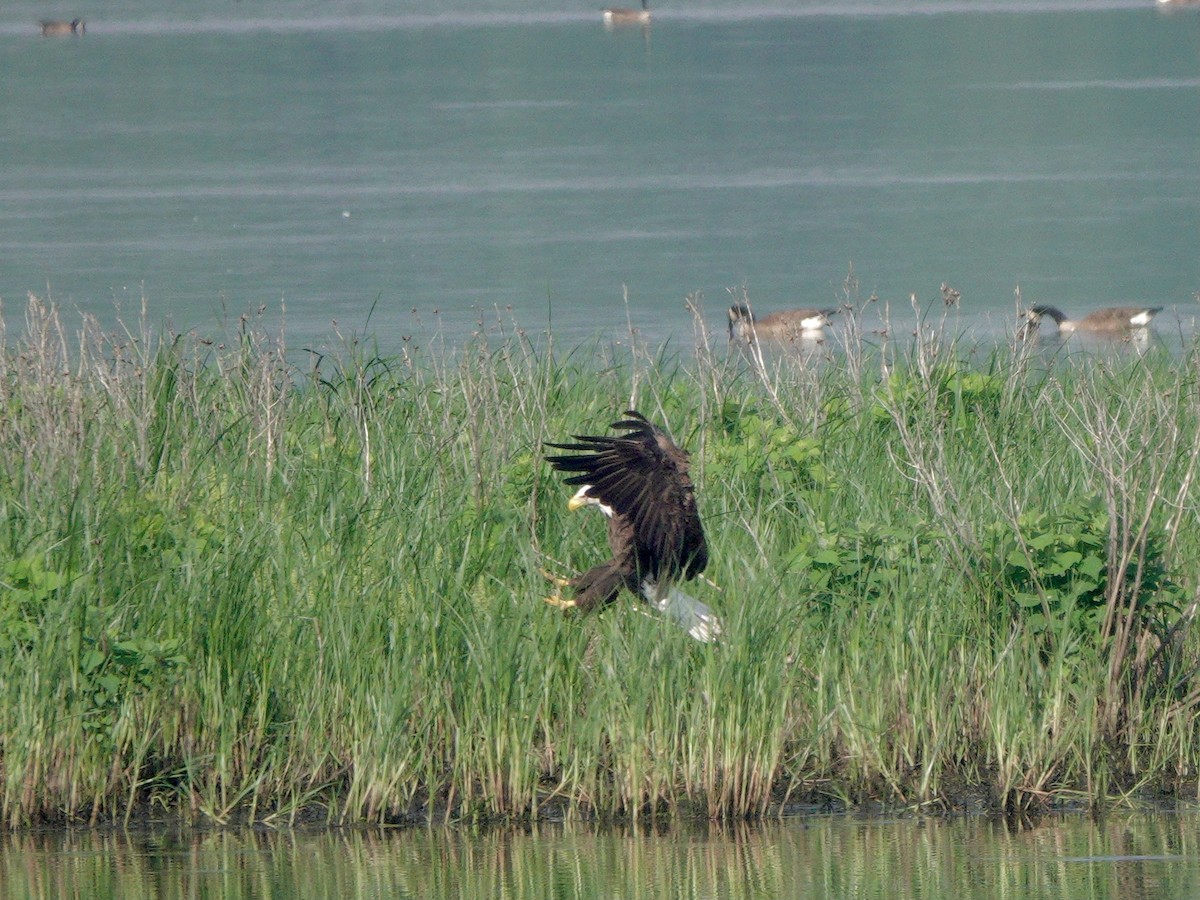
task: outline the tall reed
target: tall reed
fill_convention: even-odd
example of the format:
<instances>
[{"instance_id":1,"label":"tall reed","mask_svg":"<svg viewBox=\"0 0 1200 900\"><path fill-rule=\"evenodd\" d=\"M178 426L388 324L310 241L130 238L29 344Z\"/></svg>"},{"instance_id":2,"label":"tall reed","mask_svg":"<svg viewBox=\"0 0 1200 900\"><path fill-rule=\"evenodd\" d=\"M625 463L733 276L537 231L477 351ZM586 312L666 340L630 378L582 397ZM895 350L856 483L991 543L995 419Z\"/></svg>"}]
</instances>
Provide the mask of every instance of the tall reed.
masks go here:
<instances>
[{"instance_id":1,"label":"tall reed","mask_svg":"<svg viewBox=\"0 0 1200 900\"><path fill-rule=\"evenodd\" d=\"M697 354L677 358L639 345L561 349L510 330L486 330L457 352L415 349L389 359L349 341L341 354L299 361L248 317L219 340L158 334L141 325L110 335L91 324L69 336L52 306L31 298L24 328L0 349L0 805L7 825L68 819L115 820L147 805L223 822L484 820L527 817L760 816L800 801L1026 809L1061 799L1126 797L1143 785L1192 792L1198 759L1195 616L1197 536L1195 355L1114 353L1047 359L1028 350L966 348L941 320L921 325L912 343L876 339L849 317L841 338L804 356L741 354L703 336ZM689 445L712 554L711 582L688 585L725 619L722 642L703 647L626 598L597 616L565 616L545 604L544 567L569 575L608 554L602 517L567 513L568 491L541 460L541 442L601 430L633 404Z\"/></svg>"}]
</instances>

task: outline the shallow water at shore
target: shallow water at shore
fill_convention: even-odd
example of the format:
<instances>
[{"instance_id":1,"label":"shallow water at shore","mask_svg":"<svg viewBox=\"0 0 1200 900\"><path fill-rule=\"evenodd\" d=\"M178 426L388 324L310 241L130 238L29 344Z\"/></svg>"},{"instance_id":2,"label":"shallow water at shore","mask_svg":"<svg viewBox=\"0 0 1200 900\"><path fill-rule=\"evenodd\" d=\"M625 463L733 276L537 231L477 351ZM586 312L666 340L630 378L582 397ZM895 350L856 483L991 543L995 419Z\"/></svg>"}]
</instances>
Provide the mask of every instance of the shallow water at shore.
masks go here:
<instances>
[{"instance_id":1,"label":"shallow water at shore","mask_svg":"<svg viewBox=\"0 0 1200 900\"><path fill-rule=\"evenodd\" d=\"M1200 895L1200 821L1195 813L1116 814L1097 822L1080 815L1013 824L983 819L805 817L756 826L623 827L600 830L582 826L543 826L523 831L444 828L292 831L257 830L193 831L170 829L46 831L0 837L0 894L9 898L118 897L127 899L207 896L237 897L605 898L680 898L821 897L932 898L1041 897L1133 900Z\"/></svg>"}]
</instances>

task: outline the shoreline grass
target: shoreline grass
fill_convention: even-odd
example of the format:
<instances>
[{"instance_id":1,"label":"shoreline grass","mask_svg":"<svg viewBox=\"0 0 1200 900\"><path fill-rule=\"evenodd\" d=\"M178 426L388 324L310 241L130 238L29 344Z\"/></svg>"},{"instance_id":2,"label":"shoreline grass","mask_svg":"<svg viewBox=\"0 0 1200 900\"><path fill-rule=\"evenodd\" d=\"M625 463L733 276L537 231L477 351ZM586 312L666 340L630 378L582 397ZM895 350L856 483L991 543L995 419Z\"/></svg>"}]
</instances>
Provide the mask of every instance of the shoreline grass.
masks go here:
<instances>
[{"instance_id":1,"label":"shoreline grass","mask_svg":"<svg viewBox=\"0 0 1200 900\"><path fill-rule=\"evenodd\" d=\"M1049 361L1027 347L969 354L934 320L905 342L860 333L852 314L833 343L808 360L728 354L699 337L694 357L536 346L516 332L481 336L458 352L377 357L354 344L302 371L248 320L221 346L187 336L65 334L53 308L31 298L24 334L0 351L0 815L7 828L48 821L116 821L148 806L216 822L363 822L655 816L761 817L794 801L1016 812L1150 795L1198 799L1197 572L1198 354L1111 353ZM712 553L712 586L694 587L727 625L722 644L708 648L625 602L599 615L572 618L546 606L540 567L578 572L607 553L602 518L566 512L568 491L541 460L541 442L601 428L635 406L688 447Z\"/></svg>"}]
</instances>

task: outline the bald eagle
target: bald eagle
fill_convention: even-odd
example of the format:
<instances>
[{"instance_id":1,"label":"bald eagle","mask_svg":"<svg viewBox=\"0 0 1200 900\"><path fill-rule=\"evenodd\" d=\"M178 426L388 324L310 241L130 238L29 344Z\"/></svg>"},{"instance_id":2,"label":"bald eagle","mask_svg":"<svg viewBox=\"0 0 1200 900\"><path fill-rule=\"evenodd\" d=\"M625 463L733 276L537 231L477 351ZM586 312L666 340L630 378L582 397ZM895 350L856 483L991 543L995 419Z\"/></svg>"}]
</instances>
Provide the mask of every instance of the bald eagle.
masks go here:
<instances>
[{"instance_id":1,"label":"bald eagle","mask_svg":"<svg viewBox=\"0 0 1200 900\"><path fill-rule=\"evenodd\" d=\"M571 599L552 598L556 605L585 611L610 604L623 588L640 595L656 610L667 615L699 641L713 641L721 630L720 622L709 607L674 587L675 582L697 577L708 564L708 550L688 471L688 455L638 412L626 411L625 418L610 427L626 432L618 436L574 435L575 443L549 443L545 446L569 453L545 457L555 469L570 474L564 482L579 488L568 504L573 509L594 505L609 517L608 539L613 558L564 583L574 591Z\"/></svg>"}]
</instances>

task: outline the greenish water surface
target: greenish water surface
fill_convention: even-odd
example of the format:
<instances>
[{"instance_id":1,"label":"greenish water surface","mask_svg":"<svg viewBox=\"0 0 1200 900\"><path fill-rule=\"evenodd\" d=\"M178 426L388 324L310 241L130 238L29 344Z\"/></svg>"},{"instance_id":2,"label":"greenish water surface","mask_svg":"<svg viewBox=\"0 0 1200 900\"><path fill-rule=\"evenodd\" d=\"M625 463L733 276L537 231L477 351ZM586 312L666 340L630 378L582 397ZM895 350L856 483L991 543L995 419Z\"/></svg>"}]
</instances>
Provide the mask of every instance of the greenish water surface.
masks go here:
<instances>
[{"instance_id":1,"label":"greenish water surface","mask_svg":"<svg viewBox=\"0 0 1200 900\"><path fill-rule=\"evenodd\" d=\"M479 833L464 829L173 832L57 831L0 837L0 894L7 898L104 898L263 897L286 898L628 898L634 900L665 898L941 898L1040 897L1135 900L1200 896L1200 821L1195 814L1119 814L1097 823L1083 817L1053 818L1015 825L980 819L866 819L813 817L757 826L593 829L544 825L531 832L496 831Z\"/></svg>"}]
</instances>

